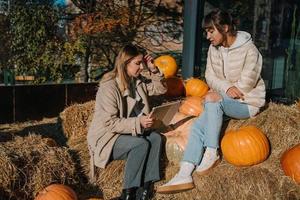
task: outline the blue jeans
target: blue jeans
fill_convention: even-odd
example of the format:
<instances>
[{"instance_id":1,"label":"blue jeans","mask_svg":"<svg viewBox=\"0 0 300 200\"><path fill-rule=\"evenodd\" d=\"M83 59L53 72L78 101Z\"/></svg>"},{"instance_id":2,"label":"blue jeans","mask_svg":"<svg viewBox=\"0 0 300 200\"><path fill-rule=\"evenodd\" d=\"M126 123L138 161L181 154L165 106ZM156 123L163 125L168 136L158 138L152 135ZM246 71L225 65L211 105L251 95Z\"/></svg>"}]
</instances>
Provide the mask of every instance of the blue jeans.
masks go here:
<instances>
[{"instance_id":1,"label":"blue jeans","mask_svg":"<svg viewBox=\"0 0 300 200\"><path fill-rule=\"evenodd\" d=\"M204 112L196 119L191 128L187 146L184 153L183 160L194 164L195 165L199 165L202 159L204 147L218 148L221 129L224 115L225 115L231 118L242 119L249 118L250 116L247 104L238 101L229 97L225 93L221 93L222 99L217 102L205 102L204 107Z\"/></svg>"}]
</instances>

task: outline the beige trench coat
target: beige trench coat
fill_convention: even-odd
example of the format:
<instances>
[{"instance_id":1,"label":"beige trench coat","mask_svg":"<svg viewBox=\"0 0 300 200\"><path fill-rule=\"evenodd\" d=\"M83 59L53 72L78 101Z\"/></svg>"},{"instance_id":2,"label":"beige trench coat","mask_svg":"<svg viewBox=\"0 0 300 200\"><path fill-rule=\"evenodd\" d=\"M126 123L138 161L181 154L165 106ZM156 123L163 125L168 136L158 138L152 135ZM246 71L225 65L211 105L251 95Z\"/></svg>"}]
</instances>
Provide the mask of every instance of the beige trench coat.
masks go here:
<instances>
[{"instance_id":1,"label":"beige trench coat","mask_svg":"<svg viewBox=\"0 0 300 200\"><path fill-rule=\"evenodd\" d=\"M140 117L129 117L129 116L137 101L129 96L129 90L125 90L124 94L122 94L119 88L119 82L118 78L116 78L100 84L96 97L95 111L88 133L87 137L89 148L91 155L91 178L93 177L93 173L94 166L105 168L109 160L113 146L119 134L130 134L134 136L142 133L140 121ZM143 79L137 80L136 85L137 90L141 97L144 107L142 112L147 115L150 111L148 100L148 96L162 94L166 92L166 87L162 84L163 74L160 73L154 74L148 73L144 74Z\"/></svg>"}]
</instances>

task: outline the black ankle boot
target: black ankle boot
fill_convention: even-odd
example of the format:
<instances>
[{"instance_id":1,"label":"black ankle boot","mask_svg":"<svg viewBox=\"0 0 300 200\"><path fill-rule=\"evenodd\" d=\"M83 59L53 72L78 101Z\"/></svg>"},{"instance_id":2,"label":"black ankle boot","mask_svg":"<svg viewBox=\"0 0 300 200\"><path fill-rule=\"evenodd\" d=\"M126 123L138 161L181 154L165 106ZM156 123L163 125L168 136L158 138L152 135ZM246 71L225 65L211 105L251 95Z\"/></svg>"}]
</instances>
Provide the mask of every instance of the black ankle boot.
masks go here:
<instances>
[{"instance_id":1,"label":"black ankle boot","mask_svg":"<svg viewBox=\"0 0 300 200\"><path fill-rule=\"evenodd\" d=\"M152 199L153 193L153 183L151 182L146 182L143 187L140 187L137 191L137 196L136 200L148 200Z\"/></svg>"},{"instance_id":2,"label":"black ankle boot","mask_svg":"<svg viewBox=\"0 0 300 200\"><path fill-rule=\"evenodd\" d=\"M136 188L131 188L127 189L123 189L122 192L121 196L116 198L110 199L113 200L136 200L136 196L135 194L136 192Z\"/></svg>"}]
</instances>

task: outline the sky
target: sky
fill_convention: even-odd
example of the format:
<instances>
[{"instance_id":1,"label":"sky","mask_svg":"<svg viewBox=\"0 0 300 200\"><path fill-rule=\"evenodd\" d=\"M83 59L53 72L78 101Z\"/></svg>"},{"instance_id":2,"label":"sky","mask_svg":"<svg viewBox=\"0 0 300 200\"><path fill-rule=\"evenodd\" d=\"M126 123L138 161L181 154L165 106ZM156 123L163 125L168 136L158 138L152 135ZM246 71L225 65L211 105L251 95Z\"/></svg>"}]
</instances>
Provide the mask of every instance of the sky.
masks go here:
<instances>
[{"instance_id":1,"label":"sky","mask_svg":"<svg viewBox=\"0 0 300 200\"><path fill-rule=\"evenodd\" d=\"M55 3L56 4L62 5L66 5L67 1L68 0L56 0Z\"/></svg>"}]
</instances>

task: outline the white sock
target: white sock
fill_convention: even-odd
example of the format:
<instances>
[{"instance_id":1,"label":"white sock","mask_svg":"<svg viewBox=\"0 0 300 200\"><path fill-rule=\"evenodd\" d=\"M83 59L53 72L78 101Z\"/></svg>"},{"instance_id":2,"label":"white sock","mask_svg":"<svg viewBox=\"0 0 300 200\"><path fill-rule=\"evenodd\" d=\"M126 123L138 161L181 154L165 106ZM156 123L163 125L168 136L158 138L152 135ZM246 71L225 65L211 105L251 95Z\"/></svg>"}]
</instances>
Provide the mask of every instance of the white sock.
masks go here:
<instances>
[{"instance_id":1,"label":"white sock","mask_svg":"<svg viewBox=\"0 0 300 200\"><path fill-rule=\"evenodd\" d=\"M197 168L196 171L199 172L209 169L219 158L218 151L218 149L216 148L207 147L204 154L200 164Z\"/></svg>"},{"instance_id":2,"label":"white sock","mask_svg":"<svg viewBox=\"0 0 300 200\"><path fill-rule=\"evenodd\" d=\"M217 148L207 147L206 150L205 154L206 152L211 155L216 155L217 153Z\"/></svg>"},{"instance_id":3,"label":"white sock","mask_svg":"<svg viewBox=\"0 0 300 200\"><path fill-rule=\"evenodd\" d=\"M192 163L184 161L182 161L180 167L180 171L179 169L178 176L181 177L186 177L191 176L192 173L195 167L196 166Z\"/></svg>"}]
</instances>

